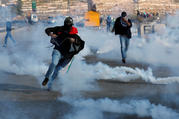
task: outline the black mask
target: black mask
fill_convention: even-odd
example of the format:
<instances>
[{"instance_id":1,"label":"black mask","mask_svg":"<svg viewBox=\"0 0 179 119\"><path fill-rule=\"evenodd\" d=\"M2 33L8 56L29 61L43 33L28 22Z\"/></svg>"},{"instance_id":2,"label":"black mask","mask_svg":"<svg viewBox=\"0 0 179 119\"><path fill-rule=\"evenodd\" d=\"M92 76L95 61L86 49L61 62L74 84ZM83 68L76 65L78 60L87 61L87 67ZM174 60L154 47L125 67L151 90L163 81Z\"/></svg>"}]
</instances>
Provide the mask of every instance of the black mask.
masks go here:
<instances>
[{"instance_id":1,"label":"black mask","mask_svg":"<svg viewBox=\"0 0 179 119\"><path fill-rule=\"evenodd\" d=\"M72 27L73 23L73 19L71 17L67 17L64 22L64 26L67 27Z\"/></svg>"}]
</instances>

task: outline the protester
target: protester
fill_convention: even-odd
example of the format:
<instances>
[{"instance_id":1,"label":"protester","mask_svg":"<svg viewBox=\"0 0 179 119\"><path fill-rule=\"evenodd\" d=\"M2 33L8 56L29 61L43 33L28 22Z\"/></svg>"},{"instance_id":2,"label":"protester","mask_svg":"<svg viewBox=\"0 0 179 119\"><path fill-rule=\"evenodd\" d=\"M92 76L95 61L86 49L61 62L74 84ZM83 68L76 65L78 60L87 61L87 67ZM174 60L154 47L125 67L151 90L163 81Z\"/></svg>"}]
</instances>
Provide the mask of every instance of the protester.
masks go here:
<instances>
[{"instance_id":1,"label":"protester","mask_svg":"<svg viewBox=\"0 0 179 119\"><path fill-rule=\"evenodd\" d=\"M5 38L3 47L7 47L7 41L8 37L12 40L15 45L16 42L12 36L11 32L12 30L12 25L11 21L7 21L6 24L6 33L7 31Z\"/></svg>"},{"instance_id":2,"label":"protester","mask_svg":"<svg viewBox=\"0 0 179 119\"><path fill-rule=\"evenodd\" d=\"M110 15L108 15L106 20L106 24L107 32L109 32L111 27L111 24L112 20Z\"/></svg>"},{"instance_id":3,"label":"protester","mask_svg":"<svg viewBox=\"0 0 179 119\"><path fill-rule=\"evenodd\" d=\"M58 71L62 69L64 67L70 62L74 55L78 54L84 47L84 41L77 35L78 31L77 28L73 27L73 20L71 17L67 17L64 22L64 24L63 26L59 26L48 28L45 31L47 35L51 37L51 43L55 45L52 55L52 61L45 76L45 78L41 85L45 86L48 82L48 88L50 91L52 84L53 80L57 77L58 73Z\"/></svg>"},{"instance_id":4,"label":"protester","mask_svg":"<svg viewBox=\"0 0 179 119\"><path fill-rule=\"evenodd\" d=\"M131 20L127 18L127 14L125 11L121 13L121 16L116 19L114 26L112 30L113 33L115 30L115 35L119 35L121 46L122 62L125 63L126 63L126 56L127 56L126 54L129 46L129 42L132 34L131 35L131 30L132 24Z\"/></svg>"}]
</instances>

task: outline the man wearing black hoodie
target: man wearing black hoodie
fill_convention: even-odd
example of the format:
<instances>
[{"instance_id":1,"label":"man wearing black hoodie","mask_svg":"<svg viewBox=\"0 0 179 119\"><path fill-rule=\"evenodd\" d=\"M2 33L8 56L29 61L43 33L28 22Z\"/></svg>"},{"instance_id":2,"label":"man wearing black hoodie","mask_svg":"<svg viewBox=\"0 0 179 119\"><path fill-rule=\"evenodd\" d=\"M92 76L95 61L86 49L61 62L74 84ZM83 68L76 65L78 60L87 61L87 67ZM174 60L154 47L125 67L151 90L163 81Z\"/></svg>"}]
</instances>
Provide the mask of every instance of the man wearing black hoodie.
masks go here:
<instances>
[{"instance_id":1,"label":"man wearing black hoodie","mask_svg":"<svg viewBox=\"0 0 179 119\"><path fill-rule=\"evenodd\" d=\"M131 35L131 30L132 24L131 20L127 18L127 14L126 12L122 12L120 17L117 18L114 25L112 32L116 31L115 32L115 35L119 35L121 46L122 62L125 63L126 61L126 55L128 48L130 39L132 34Z\"/></svg>"},{"instance_id":2,"label":"man wearing black hoodie","mask_svg":"<svg viewBox=\"0 0 179 119\"><path fill-rule=\"evenodd\" d=\"M71 61L72 57L80 52L84 47L84 41L77 35L78 31L77 28L73 27L73 20L71 17L67 17L64 22L64 26L59 26L48 28L45 31L47 35L51 37L51 43L55 45L52 55L52 61L45 76L45 78L41 85L45 86L48 82L48 89L50 89L52 84L52 81L57 77L58 73L58 71L64 67Z\"/></svg>"}]
</instances>

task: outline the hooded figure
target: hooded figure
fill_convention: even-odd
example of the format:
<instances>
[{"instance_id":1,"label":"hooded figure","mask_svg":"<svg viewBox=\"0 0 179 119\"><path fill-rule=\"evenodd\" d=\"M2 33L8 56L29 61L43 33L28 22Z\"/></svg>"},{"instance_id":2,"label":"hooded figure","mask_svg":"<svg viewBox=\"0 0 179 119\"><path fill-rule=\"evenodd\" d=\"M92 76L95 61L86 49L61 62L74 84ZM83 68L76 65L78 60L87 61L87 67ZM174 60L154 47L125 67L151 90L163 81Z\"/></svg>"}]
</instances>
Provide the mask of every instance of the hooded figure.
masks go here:
<instances>
[{"instance_id":1,"label":"hooded figure","mask_svg":"<svg viewBox=\"0 0 179 119\"><path fill-rule=\"evenodd\" d=\"M77 28L73 27L73 20L71 17L67 17L64 21L64 25L62 26L51 27L46 29L45 31L47 35L51 37L51 43L54 44L54 49L52 53L52 61L45 76L45 78L41 85L45 86L48 82L48 89L51 89L52 81L57 77L58 73L58 71L64 67L71 61L72 57L80 52L84 47L84 41L77 35L78 31Z\"/></svg>"},{"instance_id":2,"label":"hooded figure","mask_svg":"<svg viewBox=\"0 0 179 119\"><path fill-rule=\"evenodd\" d=\"M121 16L116 19L112 32L116 31L115 32L115 35L119 35L121 46L122 62L124 63L126 62L127 52L129 44L130 39L132 35L131 32L132 23L130 19L127 18L127 14L124 10L121 14Z\"/></svg>"}]
</instances>

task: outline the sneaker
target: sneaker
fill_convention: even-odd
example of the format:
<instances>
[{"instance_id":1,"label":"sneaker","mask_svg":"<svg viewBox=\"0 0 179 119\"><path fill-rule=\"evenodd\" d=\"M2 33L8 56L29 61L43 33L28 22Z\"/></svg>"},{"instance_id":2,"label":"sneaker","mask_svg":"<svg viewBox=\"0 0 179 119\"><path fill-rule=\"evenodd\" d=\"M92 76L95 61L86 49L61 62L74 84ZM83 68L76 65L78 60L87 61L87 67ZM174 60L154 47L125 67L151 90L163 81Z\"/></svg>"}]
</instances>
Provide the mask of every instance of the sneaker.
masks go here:
<instances>
[{"instance_id":1,"label":"sneaker","mask_svg":"<svg viewBox=\"0 0 179 119\"><path fill-rule=\"evenodd\" d=\"M122 59L122 61L125 65L126 62L125 59Z\"/></svg>"},{"instance_id":2,"label":"sneaker","mask_svg":"<svg viewBox=\"0 0 179 119\"><path fill-rule=\"evenodd\" d=\"M48 83L49 79L47 78L46 77L42 83L43 87L44 86Z\"/></svg>"}]
</instances>

